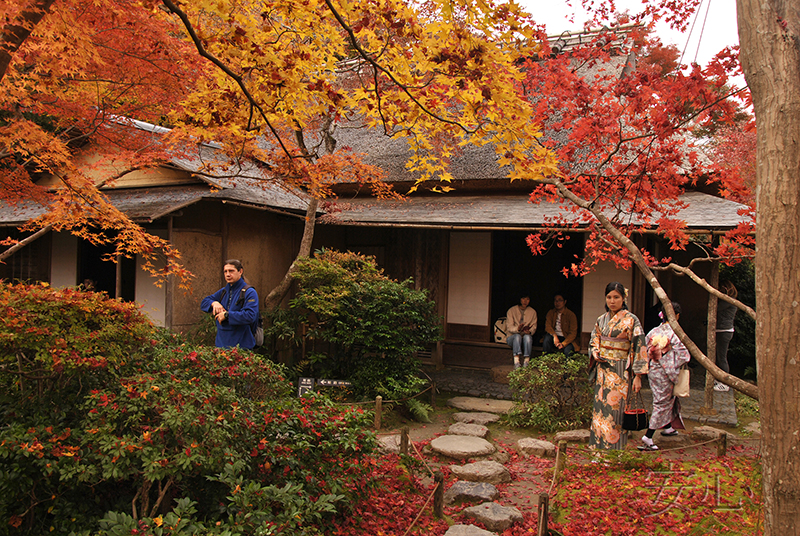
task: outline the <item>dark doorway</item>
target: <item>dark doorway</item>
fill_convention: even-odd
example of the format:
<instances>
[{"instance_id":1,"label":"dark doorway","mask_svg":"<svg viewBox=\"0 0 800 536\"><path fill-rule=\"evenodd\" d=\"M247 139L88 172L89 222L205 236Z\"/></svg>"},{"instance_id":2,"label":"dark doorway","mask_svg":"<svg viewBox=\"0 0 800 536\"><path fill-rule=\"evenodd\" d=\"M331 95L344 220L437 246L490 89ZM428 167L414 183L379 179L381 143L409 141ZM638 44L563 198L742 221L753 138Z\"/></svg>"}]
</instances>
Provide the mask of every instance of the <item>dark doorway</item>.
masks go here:
<instances>
[{"instance_id":1,"label":"dark doorway","mask_svg":"<svg viewBox=\"0 0 800 536\"><path fill-rule=\"evenodd\" d=\"M87 280L92 280L95 290L105 292L111 298L116 297L116 282L117 264L103 259L112 254L114 250L113 245L97 246L81 240L80 247L79 282L82 283ZM135 270L136 266L135 259L123 258L120 263L121 269L121 296L124 301L135 301Z\"/></svg>"},{"instance_id":2,"label":"dark doorway","mask_svg":"<svg viewBox=\"0 0 800 536\"><path fill-rule=\"evenodd\" d=\"M574 276L565 277L561 270L577 261L575 256L583 257L583 240L581 234L568 234L568 239L561 242L561 247L554 244L545 255L533 256L526 243L527 232L498 231L493 233L492 244L492 286L491 309L493 319L505 316L508 309L513 305L518 303L522 294L526 293L530 295L530 306L536 310L538 319L537 333L534 338L534 344L539 346L544 330L545 315L553 306L553 297L556 292L562 293L567 301L567 306L580 320L582 311L582 279Z\"/></svg>"}]
</instances>

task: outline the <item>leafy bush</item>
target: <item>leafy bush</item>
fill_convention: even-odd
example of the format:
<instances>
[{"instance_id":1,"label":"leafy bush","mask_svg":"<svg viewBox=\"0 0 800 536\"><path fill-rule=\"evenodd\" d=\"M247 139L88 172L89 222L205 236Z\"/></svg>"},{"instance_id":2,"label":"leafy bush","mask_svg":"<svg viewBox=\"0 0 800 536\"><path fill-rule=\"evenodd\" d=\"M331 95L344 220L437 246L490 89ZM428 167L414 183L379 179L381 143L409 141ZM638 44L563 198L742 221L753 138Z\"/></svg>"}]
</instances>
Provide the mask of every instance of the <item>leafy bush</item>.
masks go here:
<instances>
[{"instance_id":1,"label":"leafy bush","mask_svg":"<svg viewBox=\"0 0 800 536\"><path fill-rule=\"evenodd\" d=\"M290 531L294 534L318 534L324 524L347 509L350 499L360 496L367 483L363 468L375 446L374 436L367 429L370 417L359 409L339 409L323 397L292 398L293 386L284 379L284 370L252 352L186 345L177 336L156 330L147 324L142 337L132 337L122 328L108 344L114 350L102 359L72 367L49 385L52 392L33 395L55 402L66 388L63 404L35 404L1 395L3 413L14 416L0 430L0 519L10 534L79 533L131 534L134 529L140 534L269 534ZM80 333L87 305L73 299L71 291L37 294L41 300L53 301L52 314L77 321L76 333ZM115 311L120 302L96 296L86 296L98 311ZM0 368L0 377L8 387L20 382L16 369ZM41 338L36 349L48 357L48 340L59 350L58 338ZM59 364L42 357L40 374L55 373ZM5 287L7 303L15 292L28 292L28 287ZM141 319L135 313L129 317L135 329ZM14 361L4 352L3 363ZM59 307L60 292L67 298ZM66 321L61 329L71 331Z\"/></svg>"},{"instance_id":2,"label":"leafy bush","mask_svg":"<svg viewBox=\"0 0 800 536\"><path fill-rule=\"evenodd\" d=\"M561 353L546 354L532 360L528 366L513 371L508 378L517 404L507 417L509 423L515 426L531 426L546 432L578 426L587 423L590 417L592 404L591 400L592 392L586 373L587 356L575 353L568 357Z\"/></svg>"},{"instance_id":3,"label":"leafy bush","mask_svg":"<svg viewBox=\"0 0 800 536\"><path fill-rule=\"evenodd\" d=\"M315 258L301 261L295 276L299 283L299 291L291 305L294 313L309 321L308 338L327 343L327 352L315 352L308 364L314 376L350 380L354 394L360 398L373 398L379 394L386 399L401 399L417 393L422 383L418 378L421 364L413 355L441 337L441 328L434 302L429 300L426 291L413 290L411 280L398 282L385 276L372 258L349 252L317 251ZM414 412L423 419L427 418L424 404L411 402ZM278 326L291 326L292 322L284 318Z\"/></svg>"}]
</instances>

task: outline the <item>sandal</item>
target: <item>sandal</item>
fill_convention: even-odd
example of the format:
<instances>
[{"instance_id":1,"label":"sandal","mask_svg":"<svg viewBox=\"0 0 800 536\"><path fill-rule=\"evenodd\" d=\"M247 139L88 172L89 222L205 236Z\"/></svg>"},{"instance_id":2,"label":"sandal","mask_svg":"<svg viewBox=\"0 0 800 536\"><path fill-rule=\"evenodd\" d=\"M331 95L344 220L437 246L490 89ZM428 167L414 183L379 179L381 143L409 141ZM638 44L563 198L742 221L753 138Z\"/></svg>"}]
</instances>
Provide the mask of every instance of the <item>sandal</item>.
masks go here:
<instances>
[{"instance_id":1,"label":"sandal","mask_svg":"<svg viewBox=\"0 0 800 536\"><path fill-rule=\"evenodd\" d=\"M678 435L679 432L678 431L673 429L672 431L661 431L661 436L665 436L669 437Z\"/></svg>"},{"instance_id":2,"label":"sandal","mask_svg":"<svg viewBox=\"0 0 800 536\"><path fill-rule=\"evenodd\" d=\"M649 445L647 444L643 444L636 447L641 451L655 451L660 450L658 446L654 444Z\"/></svg>"}]
</instances>

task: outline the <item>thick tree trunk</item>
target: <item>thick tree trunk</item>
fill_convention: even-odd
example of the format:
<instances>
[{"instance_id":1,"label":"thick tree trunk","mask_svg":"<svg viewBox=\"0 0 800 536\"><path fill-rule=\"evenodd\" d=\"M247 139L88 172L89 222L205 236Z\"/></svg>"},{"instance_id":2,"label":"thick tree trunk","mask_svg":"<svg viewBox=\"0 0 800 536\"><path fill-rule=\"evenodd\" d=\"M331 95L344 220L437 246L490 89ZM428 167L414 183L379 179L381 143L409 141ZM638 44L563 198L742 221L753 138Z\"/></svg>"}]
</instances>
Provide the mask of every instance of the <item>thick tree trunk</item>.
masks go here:
<instances>
[{"instance_id":1,"label":"thick tree trunk","mask_svg":"<svg viewBox=\"0 0 800 536\"><path fill-rule=\"evenodd\" d=\"M788 536L800 534L800 356L797 351L800 346L800 229L800 6L796 0L737 0L737 6L742 66L752 94L757 126L757 222L756 297L759 309L756 331L758 378L760 396L765 517L765 534L769 536Z\"/></svg>"}]
</instances>

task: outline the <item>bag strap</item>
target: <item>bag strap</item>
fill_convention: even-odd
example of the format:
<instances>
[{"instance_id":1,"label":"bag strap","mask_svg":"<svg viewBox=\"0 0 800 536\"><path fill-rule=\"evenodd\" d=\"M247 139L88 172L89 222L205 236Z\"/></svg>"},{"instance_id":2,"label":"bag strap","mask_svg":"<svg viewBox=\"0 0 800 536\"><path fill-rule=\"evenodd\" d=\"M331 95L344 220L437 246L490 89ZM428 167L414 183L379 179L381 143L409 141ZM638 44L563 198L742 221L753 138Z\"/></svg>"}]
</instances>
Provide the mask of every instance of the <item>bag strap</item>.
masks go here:
<instances>
[{"instance_id":1,"label":"bag strap","mask_svg":"<svg viewBox=\"0 0 800 536\"><path fill-rule=\"evenodd\" d=\"M633 398L635 397L637 402L638 402L638 406L632 409L645 409L644 402L641 391L634 393L632 385L634 375L632 369L629 373L628 386L628 395L626 398L626 402L625 409L626 411L632 408L631 403Z\"/></svg>"}]
</instances>

